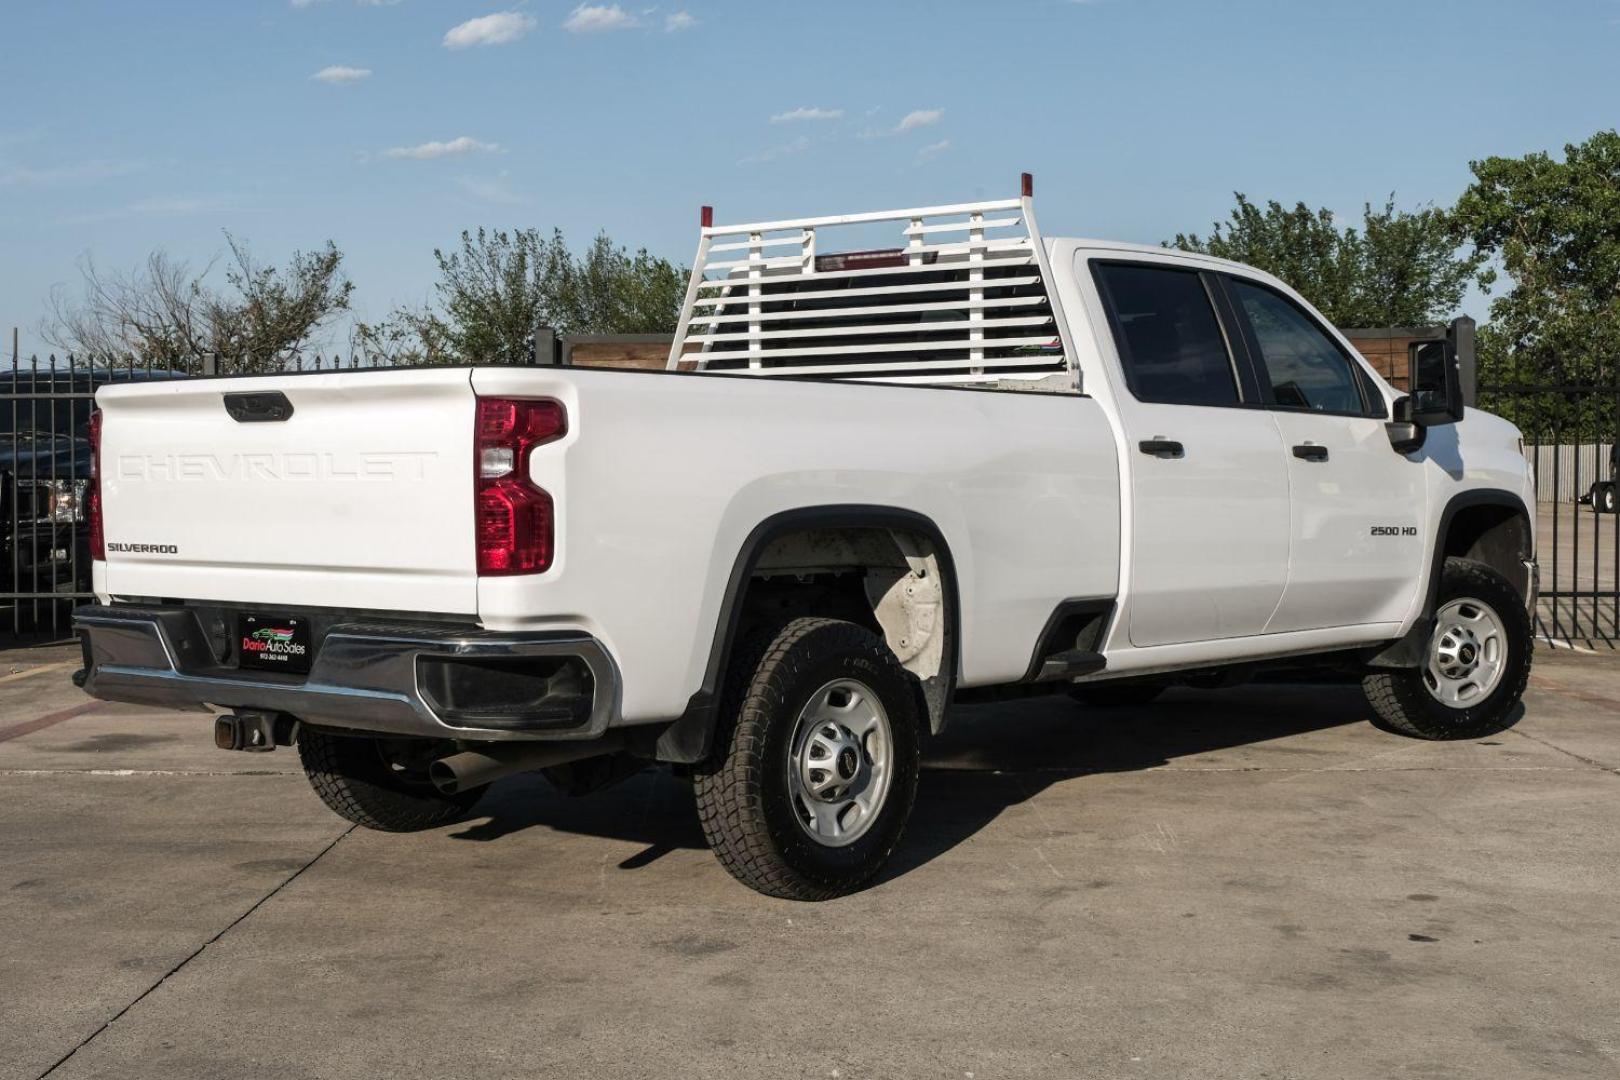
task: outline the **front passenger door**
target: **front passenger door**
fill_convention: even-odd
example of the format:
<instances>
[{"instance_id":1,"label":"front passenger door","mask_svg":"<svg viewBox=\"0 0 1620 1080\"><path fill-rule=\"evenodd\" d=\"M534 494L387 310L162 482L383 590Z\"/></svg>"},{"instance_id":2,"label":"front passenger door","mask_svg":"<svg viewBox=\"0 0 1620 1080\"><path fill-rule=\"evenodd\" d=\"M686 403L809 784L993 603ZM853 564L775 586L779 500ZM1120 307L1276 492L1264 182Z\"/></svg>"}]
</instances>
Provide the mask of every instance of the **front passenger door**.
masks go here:
<instances>
[{"instance_id":1,"label":"front passenger door","mask_svg":"<svg viewBox=\"0 0 1620 1080\"><path fill-rule=\"evenodd\" d=\"M1428 525L1423 470L1417 459L1395 453L1386 434L1384 401L1357 363L1307 311L1288 296L1260 282L1229 275L1227 287L1285 449L1291 492L1289 578L1282 600L1266 629L1268 633L1403 621L1419 581Z\"/></svg>"}]
</instances>

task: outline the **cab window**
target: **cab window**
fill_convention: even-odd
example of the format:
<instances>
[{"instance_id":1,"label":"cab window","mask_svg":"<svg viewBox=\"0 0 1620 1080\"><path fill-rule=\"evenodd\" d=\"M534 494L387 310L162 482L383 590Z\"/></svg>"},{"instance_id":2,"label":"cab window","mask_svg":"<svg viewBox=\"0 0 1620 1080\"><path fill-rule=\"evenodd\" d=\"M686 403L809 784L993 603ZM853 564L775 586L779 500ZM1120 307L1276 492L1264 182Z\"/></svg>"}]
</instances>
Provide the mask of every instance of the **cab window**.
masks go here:
<instances>
[{"instance_id":1,"label":"cab window","mask_svg":"<svg viewBox=\"0 0 1620 1080\"><path fill-rule=\"evenodd\" d=\"M1199 272L1142 264L1104 264L1097 264L1096 272L1130 390L1140 402L1212 406L1236 406L1240 400L1232 360L1205 283Z\"/></svg>"},{"instance_id":2,"label":"cab window","mask_svg":"<svg viewBox=\"0 0 1620 1080\"><path fill-rule=\"evenodd\" d=\"M1271 405L1278 408L1361 415L1367 410L1351 359L1301 308L1277 292L1239 279L1230 280L1233 299L1246 318L1261 362L1261 376Z\"/></svg>"}]
</instances>

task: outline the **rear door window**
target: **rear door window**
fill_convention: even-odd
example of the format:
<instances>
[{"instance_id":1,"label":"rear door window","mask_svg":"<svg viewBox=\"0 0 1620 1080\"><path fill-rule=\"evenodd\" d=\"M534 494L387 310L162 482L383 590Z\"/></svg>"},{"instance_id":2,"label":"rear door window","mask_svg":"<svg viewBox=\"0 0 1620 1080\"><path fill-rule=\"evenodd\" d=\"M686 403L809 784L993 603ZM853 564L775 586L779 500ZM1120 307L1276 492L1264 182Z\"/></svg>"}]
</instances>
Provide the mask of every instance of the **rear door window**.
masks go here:
<instances>
[{"instance_id":1,"label":"rear door window","mask_svg":"<svg viewBox=\"0 0 1620 1080\"><path fill-rule=\"evenodd\" d=\"M1140 402L1211 406L1237 406L1240 400L1231 354L1203 277L1198 272L1146 264L1103 264L1095 268L1129 387Z\"/></svg>"},{"instance_id":2,"label":"rear door window","mask_svg":"<svg viewBox=\"0 0 1620 1080\"><path fill-rule=\"evenodd\" d=\"M1247 320L1262 368L1261 376L1268 395L1268 403L1275 407L1331 413L1362 415L1368 411L1350 358L1304 310L1283 295L1259 285L1236 278L1229 280L1234 301Z\"/></svg>"}]
</instances>

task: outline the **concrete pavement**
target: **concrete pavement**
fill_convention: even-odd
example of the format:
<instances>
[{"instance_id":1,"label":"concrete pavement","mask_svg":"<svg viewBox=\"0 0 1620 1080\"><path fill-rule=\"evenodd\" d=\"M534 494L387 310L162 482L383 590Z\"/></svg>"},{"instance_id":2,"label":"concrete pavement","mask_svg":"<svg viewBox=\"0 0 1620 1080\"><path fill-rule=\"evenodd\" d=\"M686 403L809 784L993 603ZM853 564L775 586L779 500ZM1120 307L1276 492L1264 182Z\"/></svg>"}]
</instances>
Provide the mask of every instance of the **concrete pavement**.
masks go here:
<instances>
[{"instance_id":1,"label":"concrete pavement","mask_svg":"<svg viewBox=\"0 0 1620 1080\"><path fill-rule=\"evenodd\" d=\"M1431 1077L1620 1076L1620 664L1607 657L1540 654L1524 721L1501 737L1452 745L1407 741L1372 730L1354 688L1253 686L1222 692L1173 691L1153 707L1090 713L1059 699L963 710L953 733L931 747L913 825L892 871L869 891L824 905L799 905L756 896L728 878L704 848L682 784L653 771L584 800L564 800L530 776L499 784L468 823L410 837L351 831L308 792L293 752L230 755L212 749L206 717L87 703L59 670L10 678L72 657L47 650L0 658L0 1077L509 1077L546 1075L780 1077Z\"/></svg>"}]
</instances>

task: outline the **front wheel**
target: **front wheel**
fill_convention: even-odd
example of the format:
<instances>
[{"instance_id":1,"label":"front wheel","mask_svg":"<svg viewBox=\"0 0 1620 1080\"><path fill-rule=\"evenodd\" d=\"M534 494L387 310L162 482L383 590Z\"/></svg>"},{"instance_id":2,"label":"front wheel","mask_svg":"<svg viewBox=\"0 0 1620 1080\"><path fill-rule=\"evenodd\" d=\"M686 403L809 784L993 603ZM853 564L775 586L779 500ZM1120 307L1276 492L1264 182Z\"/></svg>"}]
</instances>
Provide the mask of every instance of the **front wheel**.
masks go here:
<instances>
[{"instance_id":1,"label":"front wheel","mask_svg":"<svg viewBox=\"0 0 1620 1080\"><path fill-rule=\"evenodd\" d=\"M798 618L738 658L722 708L722 725L712 757L694 770L693 785L703 831L720 863L738 880L764 894L793 900L826 900L858 889L880 869L898 842L914 801L919 769L919 715L914 683L879 637L854 623L822 618Z\"/></svg>"},{"instance_id":2,"label":"front wheel","mask_svg":"<svg viewBox=\"0 0 1620 1080\"><path fill-rule=\"evenodd\" d=\"M1420 667L1369 674L1362 683L1374 713L1374 725L1396 733L1431 740L1468 739L1496 733L1510 727L1518 719L1515 710L1527 684L1531 663L1532 630L1523 599L1503 576L1484 564L1460 558L1448 558L1443 565L1434 626Z\"/></svg>"}]
</instances>

